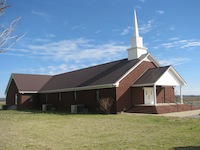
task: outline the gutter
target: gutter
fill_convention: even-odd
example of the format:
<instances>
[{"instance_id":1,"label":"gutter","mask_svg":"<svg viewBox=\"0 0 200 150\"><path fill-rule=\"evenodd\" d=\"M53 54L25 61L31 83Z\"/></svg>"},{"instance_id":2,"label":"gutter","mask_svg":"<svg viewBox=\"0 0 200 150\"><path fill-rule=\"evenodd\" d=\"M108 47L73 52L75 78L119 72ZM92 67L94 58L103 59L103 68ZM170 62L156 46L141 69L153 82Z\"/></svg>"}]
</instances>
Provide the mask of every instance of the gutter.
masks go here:
<instances>
[{"instance_id":1,"label":"gutter","mask_svg":"<svg viewBox=\"0 0 200 150\"><path fill-rule=\"evenodd\" d=\"M63 92L78 91L88 90L97 89L110 88L117 87L117 85L115 84L102 84L104 85L87 86L83 87L71 88L59 89L53 90L39 91L37 92L40 93L52 93Z\"/></svg>"}]
</instances>

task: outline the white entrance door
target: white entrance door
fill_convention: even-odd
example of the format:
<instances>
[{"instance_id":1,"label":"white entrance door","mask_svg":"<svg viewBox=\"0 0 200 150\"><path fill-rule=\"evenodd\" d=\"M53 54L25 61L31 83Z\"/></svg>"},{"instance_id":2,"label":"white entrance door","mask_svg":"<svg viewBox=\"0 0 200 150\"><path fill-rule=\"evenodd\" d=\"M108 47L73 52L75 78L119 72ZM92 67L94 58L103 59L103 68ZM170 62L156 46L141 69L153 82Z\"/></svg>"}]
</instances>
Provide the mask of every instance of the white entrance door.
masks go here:
<instances>
[{"instance_id":1,"label":"white entrance door","mask_svg":"<svg viewBox=\"0 0 200 150\"><path fill-rule=\"evenodd\" d=\"M145 104L154 104L154 88L144 88L144 100Z\"/></svg>"}]
</instances>

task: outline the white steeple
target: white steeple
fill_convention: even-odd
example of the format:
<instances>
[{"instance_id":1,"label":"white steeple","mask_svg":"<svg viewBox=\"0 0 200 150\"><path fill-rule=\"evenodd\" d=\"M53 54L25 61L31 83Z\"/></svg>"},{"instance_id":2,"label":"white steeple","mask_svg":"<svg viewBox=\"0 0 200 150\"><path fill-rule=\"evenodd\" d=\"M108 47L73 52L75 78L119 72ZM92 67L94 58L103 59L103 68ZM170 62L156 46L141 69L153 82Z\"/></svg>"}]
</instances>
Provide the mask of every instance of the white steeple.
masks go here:
<instances>
[{"instance_id":1,"label":"white steeple","mask_svg":"<svg viewBox=\"0 0 200 150\"><path fill-rule=\"evenodd\" d=\"M134 35L131 39L131 48L128 49L128 60L131 60L139 58L140 56L147 53L147 48L143 47L143 38L139 36L139 33L137 21L136 11L134 8Z\"/></svg>"}]
</instances>

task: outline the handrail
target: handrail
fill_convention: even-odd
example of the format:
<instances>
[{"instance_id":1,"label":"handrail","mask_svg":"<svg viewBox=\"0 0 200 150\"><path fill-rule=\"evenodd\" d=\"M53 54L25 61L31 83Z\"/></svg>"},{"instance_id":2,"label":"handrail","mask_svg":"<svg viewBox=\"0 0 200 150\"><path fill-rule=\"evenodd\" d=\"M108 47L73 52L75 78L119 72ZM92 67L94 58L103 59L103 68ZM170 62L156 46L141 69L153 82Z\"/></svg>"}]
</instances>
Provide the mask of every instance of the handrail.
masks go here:
<instances>
[{"instance_id":1,"label":"handrail","mask_svg":"<svg viewBox=\"0 0 200 150\"><path fill-rule=\"evenodd\" d=\"M190 106L191 104L191 111L193 106L193 101L184 100L183 102L186 103L184 102L189 103Z\"/></svg>"},{"instance_id":2,"label":"handrail","mask_svg":"<svg viewBox=\"0 0 200 150\"><path fill-rule=\"evenodd\" d=\"M162 97L162 104L167 104L174 103L174 100L173 102L170 96L170 98ZM177 101L175 101L175 104L177 105L170 105L176 107L177 112L178 112L178 108ZM167 101L167 102L166 103L166 101Z\"/></svg>"}]
</instances>

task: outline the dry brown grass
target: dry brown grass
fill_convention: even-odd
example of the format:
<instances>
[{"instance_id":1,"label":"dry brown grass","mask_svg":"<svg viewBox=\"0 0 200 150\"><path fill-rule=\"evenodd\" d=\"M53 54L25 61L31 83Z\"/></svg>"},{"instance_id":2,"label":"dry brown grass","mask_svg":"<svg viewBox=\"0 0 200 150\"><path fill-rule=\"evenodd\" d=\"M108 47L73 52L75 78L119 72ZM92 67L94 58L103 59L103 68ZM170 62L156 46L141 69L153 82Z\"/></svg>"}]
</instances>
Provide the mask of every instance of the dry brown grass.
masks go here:
<instances>
[{"instance_id":1,"label":"dry brown grass","mask_svg":"<svg viewBox=\"0 0 200 150\"><path fill-rule=\"evenodd\" d=\"M170 149L175 150L179 148L185 149L190 148L200 148L200 140L199 136L200 132L200 119L178 118L171 118L146 115L123 114L113 115L82 115L60 114L55 114L36 112L5 111L0 111L0 150L7 150L64 150L68 149L83 150L103 149L110 150L116 149L117 150L135 150L133 149L141 150Z\"/></svg>"},{"instance_id":2,"label":"dry brown grass","mask_svg":"<svg viewBox=\"0 0 200 150\"><path fill-rule=\"evenodd\" d=\"M191 102L193 106L200 107L200 96L184 96L184 98L183 98L185 103L187 104L189 102L190 104Z\"/></svg>"}]
</instances>

